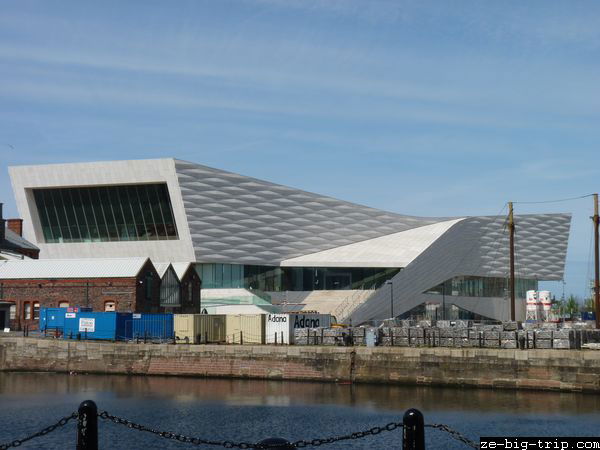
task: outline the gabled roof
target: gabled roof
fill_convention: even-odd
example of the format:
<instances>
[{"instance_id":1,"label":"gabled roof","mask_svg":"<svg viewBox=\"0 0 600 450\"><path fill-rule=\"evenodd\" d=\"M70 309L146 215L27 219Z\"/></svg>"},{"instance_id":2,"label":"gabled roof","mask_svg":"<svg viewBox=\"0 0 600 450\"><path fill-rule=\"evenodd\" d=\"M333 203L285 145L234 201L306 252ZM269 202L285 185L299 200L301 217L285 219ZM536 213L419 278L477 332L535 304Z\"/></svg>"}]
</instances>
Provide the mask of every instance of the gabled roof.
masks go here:
<instances>
[{"instance_id":1,"label":"gabled roof","mask_svg":"<svg viewBox=\"0 0 600 450\"><path fill-rule=\"evenodd\" d=\"M5 232L5 237L4 242L0 242L0 248L9 250L14 249L23 249L38 250L40 249L10 229L6 227Z\"/></svg>"},{"instance_id":2,"label":"gabled roof","mask_svg":"<svg viewBox=\"0 0 600 450\"><path fill-rule=\"evenodd\" d=\"M97 259L58 259L36 260L7 261L0 265L0 279L49 279L112 278L127 278L136 277L149 259L145 258L101 258Z\"/></svg>"},{"instance_id":3,"label":"gabled roof","mask_svg":"<svg viewBox=\"0 0 600 450\"><path fill-rule=\"evenodd\" d=\"M178 278L179 278L180 281L182 278L188 270L191 264L190 262L173 262L172 265Z\"/></svg>"},{"instance_id":4,"label":"gabled roof","mask_svg":"<svg viewBox=\"0 0 600 450\"><path fill-rule=\"evenodd\" d=\"M166 262L160 262L156 263L153 263L156 270L161 279L162 279L171 264L172 263Z\"/></svg>"}]
</instances>

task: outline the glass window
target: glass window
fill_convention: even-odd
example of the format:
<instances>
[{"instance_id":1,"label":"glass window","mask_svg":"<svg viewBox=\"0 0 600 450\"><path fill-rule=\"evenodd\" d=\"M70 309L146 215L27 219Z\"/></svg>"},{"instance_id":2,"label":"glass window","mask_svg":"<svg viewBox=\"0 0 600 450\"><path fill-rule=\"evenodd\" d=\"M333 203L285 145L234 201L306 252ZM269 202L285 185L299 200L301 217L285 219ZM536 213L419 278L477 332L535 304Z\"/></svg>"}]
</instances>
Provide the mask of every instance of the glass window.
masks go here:
<instances>
[{"instance_id":1,"label":"glass window","mask_svg":"<svg viewBox=\"0 0 600 450\"><path fill-rule=\"evenodd\" d=\"M62 301L60 302L59 303L59 308L68 308L69 306L69 302L66 302Z\"/></svg>"},{"instance_id":2,"label":"glass window","mask_svg":"<svg viewBox=\"0 0 600 450\"><path fill-rule=\"evenodd\" d=\"M33 193L43 234L46 243L64 242L115 241L171 239L178 239L173 213L166 184L146 184L140 185L45 189L34 189Z\"/></svg>"},{"instance_id":3,"label":"glass window","mask_svg":"<svg viewBox=\"0 0 600 450\"><path fill-rule=\"evenodd\" d=\"M145 287L145 295L147 300L149 301L152 299L153 287L153 277L151 272L150 272L146 274L145 281L146 286Z\"/></svg>"},{"instance_id":4,"label":"glass window","mask_svg":"<svg viewBox=\"0 0 600 450\"><path fill-rule=\"evenodd\" d=\"M15 320L16 318L16 305L10 305L9 312L10 321L11 320Z\"/></svg>"},{"instance_id":5,"label":"glass window","mask_svg":"<svg viewBox=\"0 0 600 450\"><path fill-rule=\"evenodd\" d=\"M27 302L25 303L24 304L24 316L25 320L30 320L31 318L31 304Z\"/></svg>"},{"instance_id":6,"label":"glass window","mask_svg":"<svg viewBox=\"0 0 600 450\"><path fill-rule=\"evenodd\" d=\"M116 303L113 301L106 301L104 305L104 311L107 312L114 312L116 309Z\"/></svg>"},{"instance_id":7,"label":"glass window","mask_svg":"<svg viewBox=\"0 0 600 450\"><path fill-rule=\"evenodd\" d=\"M35 319L39 319L40 317L40 303L38 302L34 302L33 307L33 318Z\"/></svg>"}]
</instances>

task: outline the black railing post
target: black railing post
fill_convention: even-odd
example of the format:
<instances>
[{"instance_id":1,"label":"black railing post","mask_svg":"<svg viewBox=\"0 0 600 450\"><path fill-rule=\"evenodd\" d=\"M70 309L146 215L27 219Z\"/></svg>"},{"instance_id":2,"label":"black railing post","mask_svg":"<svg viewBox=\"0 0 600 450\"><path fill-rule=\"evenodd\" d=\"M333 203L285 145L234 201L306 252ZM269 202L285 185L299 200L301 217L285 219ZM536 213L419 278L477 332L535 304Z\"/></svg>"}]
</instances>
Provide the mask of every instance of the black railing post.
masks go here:
<instances>
[{"instance_id":1,"label":"black railing post","mask_svg":"<svg viewBox=\"0 0 600 450\"><path fill-rule=\"evenodd\" d=\"M86 400L80 404L78 411L77 442L76 450L98 450L98 426L97 405L91 400Z\"/></svg>"},{"instance_id":2,"label":"black railing post","mask_svg":"<svg viewBox=\"0 0 600 450\"><path fill-rule=\"evenodd\" d=\"M288 440L281 438L268 438L259 442L258 445L262 445L271 450L283 450L290 449L294 448Z\"/></svg>"},{"instance_id":3,"label":"black railing post","mask_svg":"<svg viewBox=\"0 0 600 450\"><path fill-rule=\"evenodd\" d=\"M423 415L418 409L408 409L403 416L403 450L425 450L424 418Z\"/></svg>"}]
</instances>

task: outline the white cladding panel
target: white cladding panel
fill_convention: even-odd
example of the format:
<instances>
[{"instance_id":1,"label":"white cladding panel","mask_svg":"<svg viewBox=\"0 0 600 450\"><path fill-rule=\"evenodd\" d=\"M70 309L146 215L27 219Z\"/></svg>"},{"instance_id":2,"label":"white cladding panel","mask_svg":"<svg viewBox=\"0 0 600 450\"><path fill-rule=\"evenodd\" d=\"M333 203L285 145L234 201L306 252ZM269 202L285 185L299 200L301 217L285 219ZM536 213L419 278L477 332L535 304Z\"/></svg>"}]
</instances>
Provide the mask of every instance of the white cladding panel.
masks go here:
<instances>
[{"instance_id":1,"label":"white cladding panel","mask_svg":"<svg viewBox=\"0 0 600 450\"><path fill-rule=\"evenodd\" d=\"M0 265L0 279L53 279L102 278L125 278L136 277L149 258L107 258L104 259L35 260L7 261Z\"/></svg>"},{"instance_id":2,"label":"white cladding panel","mask_svg":"<svg viewBox=\"0 0 600 450\"><path fill-rule=\"evenodd\" d=\"M175 170L175 163L173 159L153 159L149 160L115 161L65 164L54 164L35 166L17 166L9 168L12 186L20 216L24 219L23 232L25 238L40 248L40 259L129 257L144 256L157 261L196 261L180 189ZM33 193L33 188L73 187L135 184L142 183L167 183L179 240L172 240L109 242L45 243L44 241Z\"/></svg>"},{"instance_id":3,"label":"white cladding panel","mask_svg":"<svg viewBox=\"0 0 600 450\"><path fill-rule=\"evenodd\" d=\"M275 335L277 335L277 342L280 343L283 335L283 343L286 344L294 343L294 330L298 328L315 328L322 327L327 328L331 326L331 315L325 314L268 314L266 318L266 343L275 343Z\"/></svg>"}]
</instances>

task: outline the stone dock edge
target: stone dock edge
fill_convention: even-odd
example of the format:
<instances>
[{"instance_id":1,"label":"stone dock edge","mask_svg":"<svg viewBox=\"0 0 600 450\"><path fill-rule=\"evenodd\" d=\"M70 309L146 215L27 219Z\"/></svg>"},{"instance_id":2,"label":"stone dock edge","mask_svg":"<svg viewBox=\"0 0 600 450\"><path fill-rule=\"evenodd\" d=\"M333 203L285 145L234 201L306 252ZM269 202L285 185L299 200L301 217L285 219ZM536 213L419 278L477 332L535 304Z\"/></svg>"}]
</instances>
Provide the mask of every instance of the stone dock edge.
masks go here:
<instances>
[{"instance_id":1,"label":"stone dock edge","mask_svg":"<svg viewBox=\"0 0 600 450\"><path fill-rule=\"evenodd\" d=\"M278 380L369 383L563 391L600 393L600 351L584 350L523 350L472 348L344 347L252 345L191 345L119 343L90 341L86 342L18 337L1 337L0 342L0 371L40 371L44 372L182 376L222 378L244 378Z\"/></svg>"}]
</instances>

